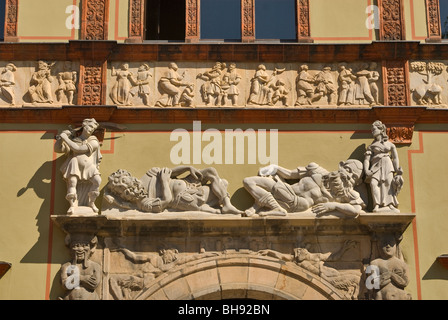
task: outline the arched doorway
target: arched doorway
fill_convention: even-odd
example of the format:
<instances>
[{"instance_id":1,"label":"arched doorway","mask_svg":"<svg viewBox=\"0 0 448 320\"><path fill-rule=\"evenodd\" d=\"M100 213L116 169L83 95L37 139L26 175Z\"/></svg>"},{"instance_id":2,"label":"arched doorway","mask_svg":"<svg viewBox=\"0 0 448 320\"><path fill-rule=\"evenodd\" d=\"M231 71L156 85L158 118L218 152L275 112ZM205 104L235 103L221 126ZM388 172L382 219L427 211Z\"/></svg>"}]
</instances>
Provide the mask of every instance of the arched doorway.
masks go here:
<instances>
[{"instance_id":1,"label":"arched doorway","mask_svg":"<svg viewBox=\"0 0 448 320\"><path fill-rule=\"evenodd\" d=\"M233 299L286 300L333 300L350 299L344 293L335 288L331 284L306 270L292 263L286 263L277 259L251 254L234 253L221 256L201 259L181 266L157 278L142 291L135 299L140 300L210 300Z\"/></svg>"}]
</instances>

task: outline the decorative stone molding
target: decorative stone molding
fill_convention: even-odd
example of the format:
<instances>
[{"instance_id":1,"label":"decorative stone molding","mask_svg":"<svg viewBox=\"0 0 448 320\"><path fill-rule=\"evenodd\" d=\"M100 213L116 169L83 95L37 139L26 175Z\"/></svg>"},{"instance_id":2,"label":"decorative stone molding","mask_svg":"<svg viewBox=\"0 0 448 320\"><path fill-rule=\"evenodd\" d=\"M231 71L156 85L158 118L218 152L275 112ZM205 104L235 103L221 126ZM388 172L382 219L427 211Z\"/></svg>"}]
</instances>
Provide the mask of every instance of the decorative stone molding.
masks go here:
<instances>
[{"instance_id":1,"label":"decorative stone molding","mask_svg":"<svg viewBox=\"0 0 448 320\"><path fill-rule=\"evenodd\" d=\"M241 0L241 15L242 27L241 25L242 31L242 42L254 42L255 38L255 0Z\"/></svg>"},{"instance_id":2,"label":"decorative stone molding","mask_svg":"<svg viewBox=\"0 0 448 320\"><path fill-rule=\"evenodd\" d=\"M383 71L384 99L384 105L389 106L408 106L410 101L409 94L409 89L408 80L409 76L408 71L408 62L404 61L384 61L383 64Z\"/></svg>"},{"instance_id":3,"label":"decorative stone molding","mask_svg":"<svg viewBox=\"0 0 448 320\"><path fill-rule=\"evenodd\" d=\"M126 42L131 43L139 43L143 42L144 38L144 23L145 1L143 0L129 0L129 36L126 40Z\"/></svg>"},{"instance_id":4,"label":"decorative stone molding","mask_svg":"<svg viewBox=\"0 0 448 320\"><path fill-rule=\"evenodd\" d=\"M78 105L101 105L103 100L103 83L104 85L103 77L103 73L105 72L103 63L96 61L84 61L80 66L80 75L79 88Z\"/></svg>"},{"instance_id":5,"label":"decorative stone molding","mask_svg":"<svg viewBox=\"0 0 448 320\"><path fill-rule=\"evenodd\" d=\"M428 33L428 38L425 40L428 42L441 42L441 32L440 9L439 0L425 0L426 10L427 23Z\"/></svg>"},{"instance_id":6,"label":"decorative stone molding","mask_svg":"<svg viewBox=\"0 0 448 320\"><path fill-rule=\"evenodd\" d=\"M297 10L296 14L297 20L297 38L298 42L309 43L313 42L313 39L311 38L310 21L310 5L309 0L297 0Z\"/></svg>"},{"instance_id":7,"label":"decorative stone molding","mask_svg":"<svg viewBox=\"0 0 448 320\"><path fill-rule=\"evenodd\" d=\"M392 41L401 40L405 40L405 32L404 13L403 0L378 0L379 13L380 21L380 28L379 32L380 40L388 40Z\"/></svg>"},{"instance_id":8,"label":"decorative stone molding","mask_svg":"<svg viewBox=\"0 0 448 320\"><path fill-rule=\"evenodd\" d=\"M19 42L18 33L18 16L19 0L6 0L5 13L5 17L4 40L6 42Z\"/></svg>"},{"instance_id":9,"label":"decorative stone molding","mask_svg":"<svg viewBox=\"0 0 448 320\"><path fill-rule=\"evenodd\" d=\"M81 39L86 40L107 40L108 38L109 5L110 0L82 0L82 5L81 9L82 13L81 24Z\"/></svg>"},{"instance_id":10,"label":"decorative stone molding","mask_svg":"<svg viewBox=\"0 0 448 320\"><path fill-rule=\"evenodd\" d=\"M412 142L413 135L414 131L414 124L388 124L387 129L387 134L389 138L389 140L395 144L399 145L404 144L411 144Z\"/></svg>"},{"instance_id":11,"label":"decorative stone molding","mask_svg":"<svg viewBox=\"0 0 448 320\"><path fill-rule=\"evenodd\" d=\"M193 43L198 42L200 38L200 0L186 0L186 33L185 38L186 42Z\"/></svg>"}]
</instances>

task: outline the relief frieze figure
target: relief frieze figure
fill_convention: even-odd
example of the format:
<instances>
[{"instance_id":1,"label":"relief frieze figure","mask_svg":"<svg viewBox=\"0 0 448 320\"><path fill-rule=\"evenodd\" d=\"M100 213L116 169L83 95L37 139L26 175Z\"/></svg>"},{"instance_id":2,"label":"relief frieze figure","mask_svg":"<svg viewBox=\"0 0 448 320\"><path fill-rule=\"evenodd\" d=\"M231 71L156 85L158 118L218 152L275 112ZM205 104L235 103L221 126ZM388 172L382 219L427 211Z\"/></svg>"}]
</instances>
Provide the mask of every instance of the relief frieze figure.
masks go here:
<instances>
[{"instance_id":1,"label":"relief frieze figure","mask_svg":"<svg viewBox=\"0 0 448 320\"><path fill-rule=\"evenodd\" d=\"M441 62L431 62L415 61L410 63L410 71L414 74L422 75L424 76L419 84L414 86L410 89L413 100L419 105L426 105L430 106L433 105L438 106L442 104L442 94L443 90L442 87L435 78L442 74L446 69L446 65Z\"/></svg>"},{"instance_id":2,"label":"relief frieze figure","mask_svg":"<svg viewBox=\"0 0 448 320\"><path fill-rule=\"evenodd\" d=\"M0 90L1 96L8 104L12 106L16 105L15 86L16 82L15 81L15 77L14 73L18 68L12 63L8 63L5 67L0 74Z\"/></svg>"},{"instance_id":3,"label":"relief frieze figure","mask_svg":"<svg viewBox=\"0 0 448 320\"><path fill-rule=\"evenodd\" d=\"M77 71L65 71L58 73L57 78L58 84L58 88L56 91L57 101L63 104L64 98L66 99L68 105L74 105L74 96L77 89L76 87L77 77Z\"/></svg>"},{"instance_id":4,"label":"relief frieze figure","mask_svg":"<svg viewBox=\"0 0 448 320\"><path fill-rule=\"evenodd\" d=\"M51 70L55 63L48 64L47 62L43 61L39 61L35 71L32 76L30 82L30 86L28 90L29 97L32 104L50 104L50 105L54 103L52 88L52 84L54 80L54 76L51 75Z\"/></svg>"},{"instance_id":5,"label":"relief frieze figure","mask_svg":"<svg viewBox=\"0 0 448 320\"><path fill-rule=\"evenodd\" d=\"M187 71L184 71L181 76L178 72L178 66L175 62L171 62L168 66L168 70L163 74L158 83L159 90L162 95L157 101L155 105L159 107L181 107L181 97L184 96L183 99L187 100L187 104L191 106L191 92L185 92L186 88L191 91L192 87L192 83L184 80Z\"/></svg>"}]
</instances>

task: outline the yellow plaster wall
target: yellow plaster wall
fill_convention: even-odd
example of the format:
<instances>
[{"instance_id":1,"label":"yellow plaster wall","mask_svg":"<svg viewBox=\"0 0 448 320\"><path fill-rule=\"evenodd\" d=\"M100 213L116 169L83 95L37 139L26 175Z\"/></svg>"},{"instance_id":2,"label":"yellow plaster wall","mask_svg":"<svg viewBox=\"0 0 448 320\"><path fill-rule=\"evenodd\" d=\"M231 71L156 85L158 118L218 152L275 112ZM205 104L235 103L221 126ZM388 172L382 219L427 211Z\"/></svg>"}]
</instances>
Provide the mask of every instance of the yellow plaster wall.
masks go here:
<instances>
[{"instance_id":1,"label":"yellow plaster wall","mask_svg":"<svg viewBox=\"0 0 448 320\"><path fill-rule=\"evenodd\" d=\"M49 217L52 206L55 214L64 214L68 207L68 202L64 199L66 188L59 169L65 159L61 154L53 154L53 137L55 132L63 130L67 126L47 125L0 125L0 171L5 182L0 187L0 261L12 262L12 267L0 281L0 299L56 299L62 294L59 282L59 266L69 260L69 253L64 244L64 233L56 226L51 225ZM448 171L445 164L448 151L440 147L448 144L448 126L422 126L422 141L417 130L414 134L413 145L398 147L400 161L404 171L405 184L399 196L401 212L412 212L412 201L415 201L416 221L405 232L401 248L410 269L410 283L406 290L417 300L420 286L423 299L448 299L448 272L435 262L436 256L448 252L448 247L444 238L447 232L448 220L445 203ZM201 123L201 129L279 129L279 165L289 168L306 165L313 160L329 170L335 170L339 161L349 158L362 159L365 148L372 140L369 125L268 125L220 126ZM120 168L126 169L139 179L152 166L163 166L174 167L170 160L169 154L176 141L170 141L170 133L177 128L192 129L192 123L183 125L128 125L125 132L107 133L103 146L103 159L101 169L103 181L101 188L105 187L108 175ZM243 210L252 204L252 200L242 186L242 178L256 174L261 164L243 165L209 165L202 163L193 166L200 168L214 166L220 175L229 181L229 191L233 203ZM51 205L51 184L54 169L54 203ZM411 188L411 170L414 189Z\"/></svg>"},{"instance_id":2,"label":"yellow plaster wall","mask_svg":"<svg viewBox=\"0 0 448 320\"><path fill-rule=\"evenodd\" d=\"M74 5L80 7L81 0L22 0L19 2L18 17L18 36L21 42L58 42L79 39L79 30L74 30L74 32L66 27L66 20L70 17L71 13L66 13L66 7Z\"/></svg>"},{"instance_id":3,"label":"yellow plaster wall","mask_svg":"<svg viewBox=\"0 0 448 320\"><path fill-rule=\"evenodd\" d=\"M376 35L375 30L369 30L366 25L366 21L369 16L366 11L369 6L374 4L372 0L310 0L310 21L311 37L318 43L336 43L340 42L344 43L369 42L376 40Z\"/></svg>"},{"instance_id":4,"label":"yellow plaster wall","mask_svg":"<svg viewBox=\"0 0 448 320\"><path fill-rule=\"evenodd\" d=\"M404 9L406 40L410 40L423 41L428 37L427 24L426 9L425 0L404 0Z\"/></svg>"}]
</instances>

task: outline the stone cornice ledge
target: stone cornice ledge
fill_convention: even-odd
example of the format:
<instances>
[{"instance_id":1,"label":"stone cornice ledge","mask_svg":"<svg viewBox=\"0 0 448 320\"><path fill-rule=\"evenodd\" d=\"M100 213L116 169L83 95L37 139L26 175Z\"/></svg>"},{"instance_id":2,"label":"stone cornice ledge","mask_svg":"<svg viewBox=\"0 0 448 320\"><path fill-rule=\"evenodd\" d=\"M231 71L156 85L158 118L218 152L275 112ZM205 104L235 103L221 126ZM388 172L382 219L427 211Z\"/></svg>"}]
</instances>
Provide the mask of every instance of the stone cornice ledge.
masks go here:
<instances>
[{"instance_id":1,"label":"stone cornice ledge","mask_svg":"<svg viewBox=\"0 0 448 320\"><path fill-rule=\"evenodd\" d=\"M144 235L164 236L168 235L175 236L216 236L223 235L266 236L285 235L298 232L324 234L357 234L390 232L395 233L403 233L415 217L415 214L401 213L362 213L356 218L341 218L334 215L329 215L317 218L313 215L307 213L293 214L283 217L242 217L231 215L215 215L196 212L167 212L160 214L134 213L118 213L105 215L83 216L54 215L50 218L66 233L86 232L95 234L99 236L121 236Z\"/></svg>"}]
</instances>

